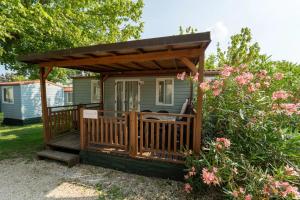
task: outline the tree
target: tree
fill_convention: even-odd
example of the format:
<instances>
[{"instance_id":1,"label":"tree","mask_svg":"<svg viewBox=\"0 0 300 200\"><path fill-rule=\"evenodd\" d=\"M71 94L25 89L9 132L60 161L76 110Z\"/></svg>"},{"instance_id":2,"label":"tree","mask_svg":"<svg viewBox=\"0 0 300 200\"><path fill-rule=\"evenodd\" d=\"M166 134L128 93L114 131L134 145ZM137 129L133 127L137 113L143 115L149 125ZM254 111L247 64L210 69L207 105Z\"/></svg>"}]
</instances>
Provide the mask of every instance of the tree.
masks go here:
<instances>
[{"instance_id":1,"label":"tree","mask_svg":"<svg viewBox=\"0 0 300 200\"><path fill-rule=\"evenodd\" d=\"M32 66L17 62L16 57L17 55L47 51L95 44L100 43L109 43L139 38L144 25L141 19L142 9L144 4L142 0L133 1L131 0L106 0L98 1L92 0L76 1L62 0L58 1L54 0L6 0L0 2L0 63L7 68L32 79L38 78L38 68ZM50 74L49 79L56 82L66 79L68 74L74 73L69 70L63 69L56 69Z\"/></svg>"},{"instance_id":2,"label":"tree","mask_svg":"<svg viewBox=\"0 0 300 200\"><path fill-rule=\"evenodd\" d=\"M226 51L222 51L218 43L217 54L217 62L216 60L217 66L215 67L220 67L224 65L225 64L233 66L238 66L242 64L245 64L251 67L266 65L270 64L270 57L266 55L261 53L260 50L259 44L256 42L253 43L252 40L251 30L250 29L246 27L241 29L241 32L232 36L231 37L230 45L228 47Z\"/></svg>"},{"instance_id":3,"label":"tree","mask_svg":"<svg viewBox=\"0 0 300 200\"><path fill-rule=\"evenodd\" d=\"M5 82L18 81L22 81L26 80L26 77L22 76L23 75L18 75L14 73L4 73L6 74L1 74L0 77L0 82Z\"/></svg>"}]
</instances>

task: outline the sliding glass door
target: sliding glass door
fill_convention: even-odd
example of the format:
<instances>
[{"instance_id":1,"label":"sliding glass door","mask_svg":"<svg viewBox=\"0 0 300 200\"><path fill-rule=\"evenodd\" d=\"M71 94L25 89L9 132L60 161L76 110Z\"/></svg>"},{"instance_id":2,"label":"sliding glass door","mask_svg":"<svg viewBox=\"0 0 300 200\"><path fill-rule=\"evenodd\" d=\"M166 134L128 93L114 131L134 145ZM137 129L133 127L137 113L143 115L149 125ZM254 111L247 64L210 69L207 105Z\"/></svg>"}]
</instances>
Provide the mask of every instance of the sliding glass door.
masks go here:
<instances>
[{"instance_id":1,"label":"sliding glass door","mask_svg":"<svg viewBox=\"0 0 300 200\"><path fill-rule=\"evenodd\" d=\"M139 80L117 80L115 86L115 110L118 111L139 111L140 107L140 93Z\"/></svg>"}]
</instances>

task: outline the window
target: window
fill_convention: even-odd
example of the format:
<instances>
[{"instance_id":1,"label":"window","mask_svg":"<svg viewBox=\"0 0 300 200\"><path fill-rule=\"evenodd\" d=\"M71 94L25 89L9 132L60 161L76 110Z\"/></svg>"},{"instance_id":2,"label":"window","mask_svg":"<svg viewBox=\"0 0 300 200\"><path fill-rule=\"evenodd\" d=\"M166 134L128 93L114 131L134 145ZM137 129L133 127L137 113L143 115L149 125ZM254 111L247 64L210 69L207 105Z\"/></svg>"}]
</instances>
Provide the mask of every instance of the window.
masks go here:
<instances>
[{"instance_id":1,"label":"window","mask_svg":"<svg viewBox=\"0 0 300 200\"><path fill-rule=\"evenodd\" d=\"M2 97L3 103L11 104L15 103L14 102L13 87L12 86L8 86L6 87L2 87L2 95L3 95Z\"/></svg>"},{"instance_id":2,"label":"window","mask_svg":"<svg viewBox=\"0 0 300 200\"><path fill-rule=\"evenodd\" d=\"M72 97L73 93L71 92L67 92L66 95L66 102L68 103L72 103Z\"/></svg>"},{"instance_id":3,"label":"window","mask_svg":"<svg viewBox=\"0 0 300 200\"><path fill-rule=\"evenodd\" d=\"M99 103L100 101L100 82L97 80L92 80L91 83L91 103Z\"/></svg>"},{"instance_id":4,"label":"window","mask_svg":"<svg viewBox=\"0 0 300 200\"><path fill-rule=\"evenodd\" d=\"M174 102L174 79L172 78L160 78L156 79L156 105L160 105L173 106Z\"/></svg>"}]
</instances>

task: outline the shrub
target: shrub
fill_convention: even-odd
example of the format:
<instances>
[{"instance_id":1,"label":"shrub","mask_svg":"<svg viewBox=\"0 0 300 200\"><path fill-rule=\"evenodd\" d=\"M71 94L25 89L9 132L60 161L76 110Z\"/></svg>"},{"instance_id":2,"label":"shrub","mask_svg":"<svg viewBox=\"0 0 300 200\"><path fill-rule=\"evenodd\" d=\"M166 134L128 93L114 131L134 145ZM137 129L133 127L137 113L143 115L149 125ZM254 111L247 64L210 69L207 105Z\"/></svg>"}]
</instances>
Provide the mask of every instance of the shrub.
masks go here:
<instances>
[{"instance_id":1,"label":"shrub","mask_svg":"<svg viewBox=\"0 0 300 200\"><path fill-rule=\"evenodd\" d=\"M204 136L204 144L200 159L192 154L185 159L189 171L185 177L187 181L185 188L186 192L195 192L205 185L210 186L221 187L227 196L234 199L288 199L299 198L298 186L300 181L298 170L300 163L300 108L299 89L292 86L293 90L289 90L285 74L274 71L270 72L256 68L249 68L244 65L236 67L224 66L219 77L215 80L205 82L200 84L201 89L205 92L203 116L204 122L203 132ZM183 79L188 78L180 74L179 78Z\"/></svg>"}]
</instances>

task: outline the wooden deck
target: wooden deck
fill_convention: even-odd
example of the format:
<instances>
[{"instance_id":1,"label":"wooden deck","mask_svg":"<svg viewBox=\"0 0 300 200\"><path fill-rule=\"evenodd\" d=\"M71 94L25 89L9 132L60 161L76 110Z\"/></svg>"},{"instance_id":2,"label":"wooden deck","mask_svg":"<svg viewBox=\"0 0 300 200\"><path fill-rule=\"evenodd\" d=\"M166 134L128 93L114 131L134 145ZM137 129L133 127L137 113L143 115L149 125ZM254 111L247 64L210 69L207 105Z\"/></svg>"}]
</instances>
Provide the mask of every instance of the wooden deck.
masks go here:
<instances>
[{"instance_id":1,"label":"wooden deck","mask_svg":"<svg viewBox=\"0 0 300 200\"><path fill-rule=\"evenodd\" d=\"M75 131L75 130L70 132L55 138L56 139L52 139L48 144L49 146L54 147L63 148L65 149L76 150L80 151L80 138L79 131Z\"/></svg>"}]
</instances>

